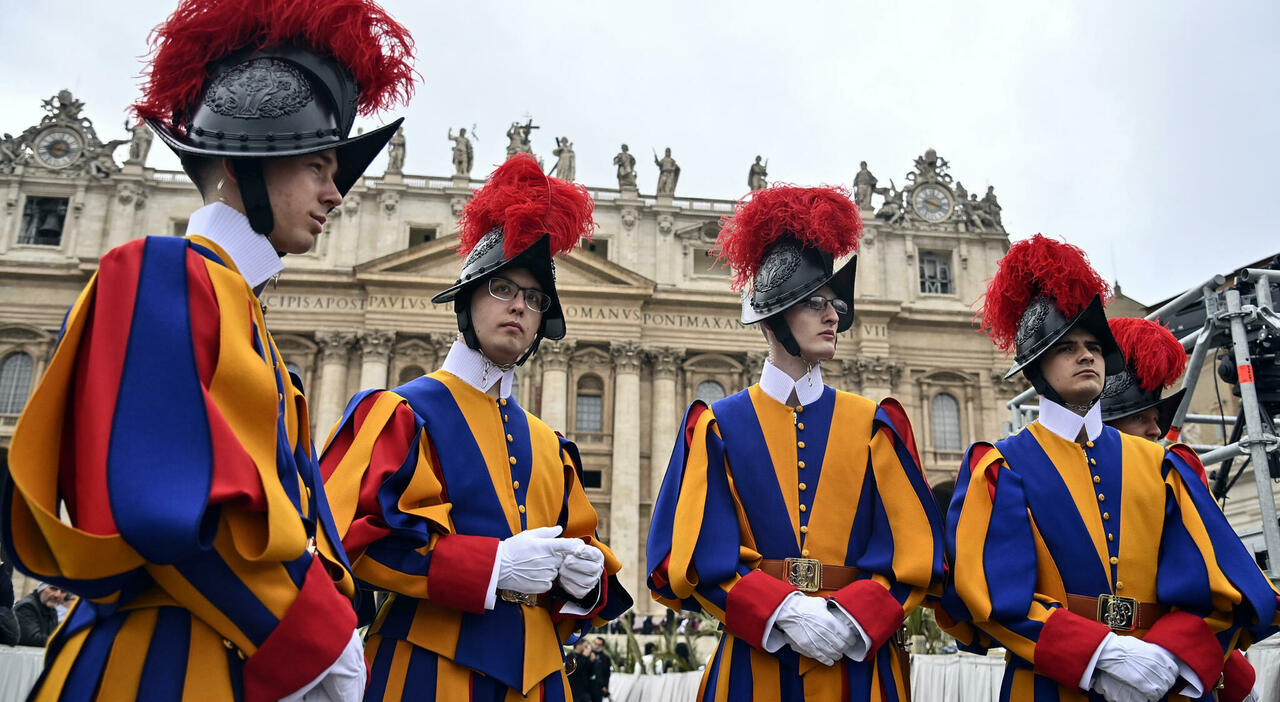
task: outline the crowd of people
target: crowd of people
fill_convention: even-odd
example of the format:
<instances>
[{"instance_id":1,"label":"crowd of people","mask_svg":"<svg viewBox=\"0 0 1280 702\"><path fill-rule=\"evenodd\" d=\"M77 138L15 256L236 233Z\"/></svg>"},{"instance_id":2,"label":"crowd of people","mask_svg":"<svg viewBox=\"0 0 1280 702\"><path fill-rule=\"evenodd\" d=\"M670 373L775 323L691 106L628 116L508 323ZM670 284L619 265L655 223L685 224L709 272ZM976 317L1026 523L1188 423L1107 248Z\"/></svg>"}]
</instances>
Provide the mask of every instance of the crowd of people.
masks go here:
<instances>
[{"instance_id":1,"label":"crowd of people","mask_svg":"<svg viewBox=\"0 0 1280 702\"><path fill-rule=\"evenodd\" d=\"M41 583L31 592L16 601L12 578L12 566L6 563L0 566L0 645L43 647L64 617L75 598L73 594L52 585Z\"/></svg>"}]
</instances>

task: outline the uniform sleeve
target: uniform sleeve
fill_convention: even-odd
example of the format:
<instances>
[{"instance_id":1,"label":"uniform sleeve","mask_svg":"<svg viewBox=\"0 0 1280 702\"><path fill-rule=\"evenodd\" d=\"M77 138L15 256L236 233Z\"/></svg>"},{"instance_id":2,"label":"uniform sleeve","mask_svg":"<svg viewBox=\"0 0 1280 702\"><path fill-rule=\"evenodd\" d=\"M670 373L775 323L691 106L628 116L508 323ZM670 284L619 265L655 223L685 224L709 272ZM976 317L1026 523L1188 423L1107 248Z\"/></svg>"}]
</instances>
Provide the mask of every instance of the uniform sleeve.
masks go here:
<instances>
[{"instance_id":1,"label":"uniform sleeve","mask_svg":"<svg viewBox=\"0 0 1280 702\"><path fill-rule=\"evenodd\" d=\"M761 558L744 523L742 507L733 486L730 466L710 408L696 402L688 411L656 503L647 548L648 583L655 599L675 610L704 611L723 622L728 632L757 646L762 645L767 622L782 600L797 588L755 570Z\"/></svg>"},{"instance_id":2,"label":"uniform sleeve","mask_svg":"<svg viewBox=\"0 0 1280 702\"><path fill-rule=\"evenodd\" d=\"M902 625L906 615L922 604L927 594L940 595L944 572L941 520L918 459L910 423L897 400L888 399L883 402L875 415L869 453L870 470L860 491L861 498L853 534L866 536L861 543L851 544L850 563L871 577L859 580L835 592L831 597L855 618L872 640L872 651L884 644Z\"/></svg>"},{"instance_id":3,"label":"uniform sleeve","mask_svg":"<svg viewBox=\"0 0 1280 702\"><path fill-rule=\"evenodd\" d=\"M430 599L443 606L475 613L482 613L499 543L496 538L456 533L450 515L451 506L438 467L438 461L423 422L399 395L386 391L357 395L350 403L321 458L321 469L336 524L357 579L374 587L422 599Z\"/></svg>"},{"instance_id":4,"label":"uniform sleeve","mask_svg":"<svg viewBox=\"0 0 1280 702\"><path fill-rule=\"evenodd\" d=\"M1037 557L1034 531L1020 477L1006 466L998 451L989 444L974 444L964 459L947 518L947 546L955 573L942 600L949 615L957 621L967 621L1024 660L1032 662L1037 673L1050 677L1064 687L1077 689L1096 649L1111 630L1102 624L1071 613L1052 597L1036 591Z\"/></svg>"},{"instance_id":5,"label":"uniform sleeve","mask_svg":"<svg viewBox=\"0 0 1280 702\"><path fill-rule=\"evenodd\" d=\"M14 438L8 542L21 566L32 574L109 608L155 582L172 601L192 611L247 655L245 671L246 698L260 699L289 693L323 671L344 647L356 623L353 607L318 560L307 553L308 537L303 521L305 486L295 462L315 460L302 436L278 437L285 387L253 297L238 274L198 253L185 239L149 238L118 247L103 258L98 273L73 307L50 367L30 402ZM305 664L286 667L276 664L286 650L307 660ZM71 526L56 521L60 501L71 516ZM283 442L297 450L281 452ZM326 618L307 616L325 610Z\"/></svg>"},{"instance_id":6,"label":"uniform sleeve","mask_svg":"<svg viewBox=\"0 0 1280 702\"><path fill-rule=\"evenodd\" d=\"M1224 657L1240 643L1275 632L1276 591L1236 535L1199 476L1203 471L1195 454L1183 445L1173 445L1166 453L1164 466L1166 491L1165 520L1158 561L1157 586L1159 601L1174 610L1160 618L1144 638L1167 649L1191 667L1203 682L1216 681L1222 670Z\"/></svg>"},{"instance_id":7,"label":"uniform sleeve","mask_svg":"<svg viewBox=\"0 0 1280 702\"><path fill-rule=\"evenodd\" d=\"M630 595L620 583L616 575L621 569L621 563L609 548L597 536L598 516L590 502L580 481L580 458L575 444L561 437L560 448L564 471L565 496L558 522L564 529L563 537L580 539L601 551L604 557L604 566L600 583L595 592L590 593L580 602L573 602L587 610L578 614L565 611L565 602L558 603L552 610L552 617L563 641L574 632L584 632L592 626L601 626L628 610L633 603ZM568 603L573 601L566 592L556 590Z\"/></svg>"}]
</instances>

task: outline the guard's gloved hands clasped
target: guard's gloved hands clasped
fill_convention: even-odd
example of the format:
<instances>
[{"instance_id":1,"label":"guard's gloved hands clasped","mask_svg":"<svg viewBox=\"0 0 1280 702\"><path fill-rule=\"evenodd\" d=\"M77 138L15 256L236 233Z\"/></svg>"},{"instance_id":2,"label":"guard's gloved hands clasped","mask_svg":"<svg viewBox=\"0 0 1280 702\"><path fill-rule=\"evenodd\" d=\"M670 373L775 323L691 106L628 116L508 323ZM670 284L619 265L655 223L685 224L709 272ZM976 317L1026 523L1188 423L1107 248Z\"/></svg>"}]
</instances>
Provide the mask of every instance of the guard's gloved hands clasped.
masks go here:
<instances>
[{"instance_id":1,"label":"guard's gloved hands clasped","mask_svg":"<svg viewBox=\"0 0 1280 702\"><path fill-rule=\"evenodd\" d=\"M604 568L604 555L600 550L581 541L577 541L577 547L573 551L566 553L558 573L559 582L565 591L575 599L582 599L595 589L602 577Z\"/></svg>"},{"instance_id":2,"label":"guard's gloved hands clasped","mask_svg":"<svg viewBox=\"0 0 1280 702\"><path fill-rule=\"evenodd\" d=\"M528 594L540 594L548 591L559 573L566 554L576 551L584 543L575 539L556 538L563 530L559 525L526 530L500 542L497 551L498 574L496 587Z\"/></svg>"},{"instance_id":3,"label":"guard's gloved hands clasped","mask_svg":"<svg viewBox=\"0 0 1280 702\"><path fill-rule=\"evenodd\" d=\"M1097 673L1092 687L1112 702L1130 702L1135 699L1148 702L1162 698L1178 680L1178 665L1170 653L1161 647L1130 636L1118 636L1110 633L1100 647L1095 669Z\"/></svg>"},{"instance_id":4,"label":"guard's gloved hands clasped","mask_svg":"<svg viewBox=\"0 0 1280 702\"><path fill-rule=\"evenodd\" d=\"M802 656L815 660L829 667L842 658L851 638L855 633L847 620L830 611L824 598L807 596L798 592L788 596L779 607L774 623L781 631L794 651Z\"/></svg>"}]
</instances>

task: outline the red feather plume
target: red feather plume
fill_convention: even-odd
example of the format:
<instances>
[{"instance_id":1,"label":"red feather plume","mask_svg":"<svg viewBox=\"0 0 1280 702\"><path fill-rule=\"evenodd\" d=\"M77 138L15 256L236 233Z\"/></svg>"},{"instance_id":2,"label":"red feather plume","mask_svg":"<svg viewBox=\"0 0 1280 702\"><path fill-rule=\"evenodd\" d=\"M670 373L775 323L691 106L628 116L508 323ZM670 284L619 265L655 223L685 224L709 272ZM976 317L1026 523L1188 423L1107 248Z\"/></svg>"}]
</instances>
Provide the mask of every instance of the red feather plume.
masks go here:
<instances>
[{"instance_id":1,"label":"red feather plume","mask_svg":"<svg viewBox=\"0 0 1280 702\"><path fill-rule=\"evenodd\" d=\"M546 234L550 235L551 255L570 252L584 238L590 238L596 226L592 214L595 203L584 186L545 175L534 158L527 154L517 154L500 165L466 205L459 221L460 233L459 252L465 256L490 230L500 226L504 231L504 255L509 258L522 251Z\"/></svg>"},{"instance_id":2,"label":"red feather plume","mask_svg":"<svg viewBox=\"0 0 1280 702\"><path fill-rule=\"evenodd\" d=\"M1042 295L1053 298L1059 311L1069 319L1080 313L1096 295L1102 295L1105 304L1110 299L1110 287L1091 267L1081 248L1036 234L1031 238L1014 243L998 264L998 270L985 292L980 324L1000 349L1008 351L1014 347L1020 319L1031 301Z\"/></svg>"},{"instance_id":3,"label":"red feather plume","mask_svg":"<svg viewBox=\"0 0 1280 702\"><path fill-rule=\"evenodd\" d=\"M801 187L790 185L777 185L753 193L739 201L734 214L720 220L721 231L714 250L719 260L727 260L734 270L732 289L740 291L753 281L765 252L773 243L787 235L793 235L805 245L816 247L838 258L857 250L863 231L863 224L847 190L837 186Z\"/></svg>"},{"instance_id":4,"label":"red feather plume","mask_svg":"<svg viewBox=\"0 0 1280 702\"><path fill-rule=\"evenodd\" d=\"M1182 376L1187 364L1187 355L1182 345L1166 327L1156 321L1134 318L1114 318L1109 320L1110 328L1120 349L1144 391L1151 392L1170 386Z\"/></svg>"},{"instance_id":5,"label":"red feather plume","mask_svg":"<svg viewBox=\"0 0 1280 702\"><path fill-rule=\"evenodd\" d=\"M412 95L416 73L412 66L414 43L408 31L372 0L182 0L171 16L151 32L152 55L141 99L132 107L138 116L168 123L180 121L183 112L198 99L207 81L209 64L248 46L257 49L295 42L331 55L351 72L359 88L358 109L363 116L408 100Z\"/></svg>"}]
</instances>

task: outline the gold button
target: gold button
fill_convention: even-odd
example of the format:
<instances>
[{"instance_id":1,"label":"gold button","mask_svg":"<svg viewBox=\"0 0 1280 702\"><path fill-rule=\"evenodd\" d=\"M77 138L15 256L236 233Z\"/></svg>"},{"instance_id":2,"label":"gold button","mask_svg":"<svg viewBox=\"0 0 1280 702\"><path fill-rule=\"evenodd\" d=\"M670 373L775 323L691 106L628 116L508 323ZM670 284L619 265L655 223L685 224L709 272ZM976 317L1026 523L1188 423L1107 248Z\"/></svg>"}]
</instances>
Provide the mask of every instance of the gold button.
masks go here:
<instances>
[{"instance_id":1,"label":"gold button","mask_svg":"<svg viewBox=\"0 0 1280 702\"><path fill-rule=\"evenodd\" d=\"M1098 501L1100 502L1104 502L1105 500L1105 495L1103 494L1099 494L1098 497ZM514 463L514 458L513 461Z\"/></svg>"},{"instance_id":2,"label":"gold button","mask_svg":"<svg viewBox=\"0 0 1280 702\"><path fill-rule=\"evenodd\" d=\"M283 403L284 397L283 393L278 393L278 401Z\"/></svg>"},{"instance_id":3,"label":"gold button","mask_svg":"<svg viewBox=\"0 0 1280 702\"><path fill-rule=\"evenodd\" d=\"M1101 480L1100 476L1095 475L1093 478L1093 482L1096 484L1101 482Z\"/></svg>"},{"instance_id":4,"label":"gold button","mask_svg":"<svg viewBox=\"0 0 1280 702\"><path fill-rule=\"evenodd\" d=\"M802 553L802 556L807 557L808 557L810 553L808 549L803 549L801 553Z\"/></svg>"},{"instance_id":5,"label":"gold button","mask_svg":"<svg viewBox=\"0 0 1280 702\"><path fill-rule=\"evenodd\" d=\"M229 639L223 638L222 643L226 649L231 650L235 648L234 644Z\"/></svg>"},{"instance_id":6,"label":"gold button","mask_svg":"<svg viewBox=\"0 0 1280 702\"><path fill-rule=\"evenodd\" d=\"M805 504L800 504L798 509L802 512L806 512L807 508Z\"/></svg>"},{"instance_id":7,"label":"gold button","mask_svg":"<svg viewBox=\"0 0 1280 702\"><path fill-rule=\"evenodd\" d=\"M1090 448L1094 447L1094 442L1092 441L1087 441L1086 444L1086 446Z\"/></svg>"},{"instance_id":8,"label":"gold button","mask_svg":"<svg viewBox=\"0 0 1280 702\"><path fill-rule=\"evenodd\" d=\"M800 413L802 413L804 409L803 406L796 406L795 408L795 412Z\"/></svg>"},{"instance_id":9,"label":"gold button","mask_svg":"<svg viewBox=\"0 0 1280 702\"><path fill-rule=\"evenodd\" d=\"M1096 459L1094 458L1090 458L1090 464L1092 465L1096 465L1097 463Z\"/></svg>"},{"instance_id":10,"label":"gold button","mask_svg":"<svg viewBox=\"0 0 1280 702\"><path fill-rule=\"evenodd\" d=\"M518 489L520 488L520 484L518 480L517 481L513 481L513 487L514 489Z\"/></svg>"},{"instance_id":11,"label":"gold button","mask_svg":"<svg viewBox=\"0 0 1280 702\"><path fill-rule=\"evenodd\" d=\"M1114 534L1110 533L1108 533L1108 541L1114 541Z\"/></svg>"},{"instance_id":12,"label":"gold button","mask_svg":"<svg viewBox=\"0 0 1280 702\"><path fill-rule=\"evenodd\" d=\"M510 434L506 434L506 439L508 442L512 442L513 440L513 436Z\"/></svg>"},{"instance_id":13,"label":"gold button","mask_svg":"<svg viewBox=\"0 0 1280 702\"><path fill-rule=\"evenodd\" d=\"M1118 563L1118 557L1114 557L1109 558L1111 565L1117 565Z\"/></svg>"},{"instance_id":14,"label":"gold button","mask_svg":"<svg viewBox=\"0 0 1280 702\"><path fill-rule=\"evenodd\" d=\"M503 406L507 406L507 402L505 398L500 398L499 400L499 404Z\"/></svg>"},{"instance_id":15,"label":"gold button","mask_svg":"<svg viewBox=\"0 0 1280 702\"><path fill-rule=\"evenodd\" d=\"M1116 590L1120 590L1124 588L1124 585L1122 581L1117 581L1115 585L1116 589Z\"/></svg>"},{"instance_id":16,"label":"gold button","mask_svg":"<svg viewBox=\"0 0 1280 702\"><path fill-rule=\"evenodd\" d=\"M523 514L526 513L526 507L523 505L519 505L518 508L519 513Z\"/></svg>"},{"instance_id":17,"label":"gold button","mask_svg":"<svg viewBox=\"0 0 1280 702\"><path fill-rule=\"evenodd\" d=\"M804 461L799 461L797 465L798 465L798 468L803 469L807 466L806 465Z\"/></svg>"},{"instance_id":18,"label":"gold button","mask_svg":"<svg viewBox=\"0 0 1280 702\"><path fill-rule=\"evenodd\" d=\"M503 421L505 422L509 421L509 417L507 414L503 414Z\"/></svg>"},{"instance_id":19,"label":"gold button","mask_svg":"<svg viewBox=\"0 0 1280 702\"><path fill-rule=\"evenodd\" d=\"M803 423L801 422L800 422L796 425L798 430L802 430L805 428Z\"/></svg>"},{"instance_id":20,"label":"gold button","mask_svg":"<svg viewBox=\"0 0 1280 702\"><path fill-rule=\"evenodd\" d=\"M517 459L513 456L508 458L510 459L509 460L510 464L514 465L517 463Z\"/></svg>"},{"instance_id":21,"label":"gold button","mask_svg":"<svg viewBox=\"0 0 1280 702\"><path fill-rule=\"evenodd\" d=\"M800 491L804 491L808 488L807 487L805 483L799 483L798 487Z\"/></svg>"},{"instance_id":22,"label":"gold button","mask_svg":"<svg viewBox=\"0 0 1280 702\"><path fill-rule=\"evenodd\" d=\"M306 495L309 501L312 497L312 491L310 487L306 487L305 490Z\"/></svg>"},{"instance_id":23,"label":"gold button","mask_svg":"<svg viewBox=\"0 0 1280 702\"><path fill-rule=\"evenodd\" d=\"M1105 520L1109 520L1110 518L1109 513L1104 512L1103 515L1103 519Z\"/></svg>"},{"instance_id":24,"label":"gold button","mask_svg":"<svg viewBox=\"0 0 1280 702\"><path fill-rule=\"evenodd\" d=\"M803 449L805 448L805 444L802 440L797 443L798 448Z\"/></svg>"},{"instance_id":25,"label":"gold button","mask_svg":"<svg viewBox=\"0 0 1280 702\"><path fill-rule=\"evenodd\" d=\"M807 533L808 531L808 527L806 526L801 526L800 528L800 532L803 533Z\"/></svg>"}]
</instances>

